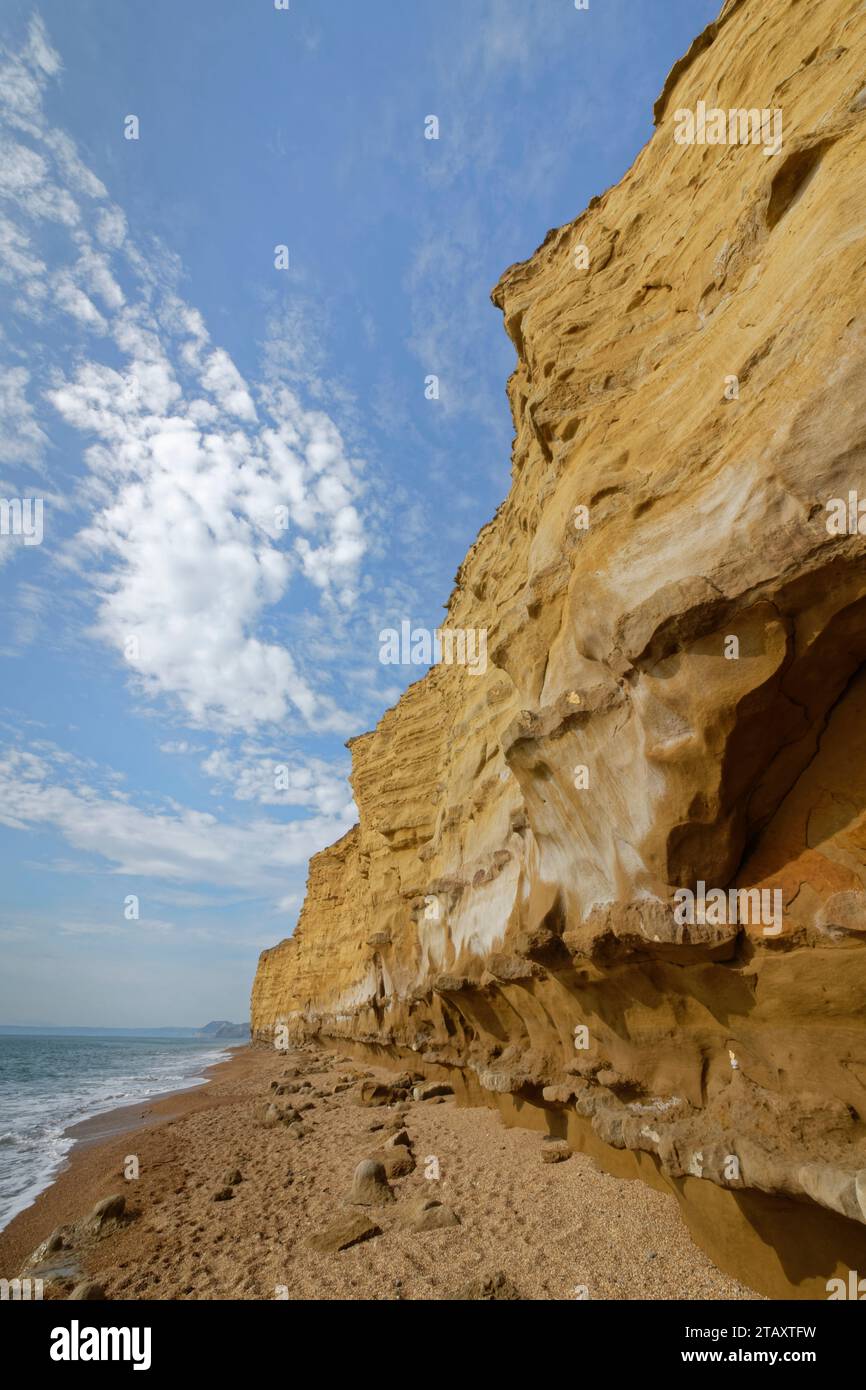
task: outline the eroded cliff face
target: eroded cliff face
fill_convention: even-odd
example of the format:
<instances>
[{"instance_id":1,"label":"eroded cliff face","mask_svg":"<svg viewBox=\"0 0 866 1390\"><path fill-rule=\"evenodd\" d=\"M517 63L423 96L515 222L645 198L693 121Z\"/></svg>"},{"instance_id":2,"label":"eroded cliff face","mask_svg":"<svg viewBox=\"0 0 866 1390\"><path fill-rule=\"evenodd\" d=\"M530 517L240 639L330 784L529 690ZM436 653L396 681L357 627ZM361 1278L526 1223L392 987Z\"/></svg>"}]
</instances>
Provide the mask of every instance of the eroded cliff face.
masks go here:
<instances>
[{"instance_id":1,"label":"eroded cliff face","mask_svg":"<svg viewBox=\"0 0 866 1390\"><path fill-rule=\"evenodd\" d=\"M746 1222L770 1244L765 1287L816 1292L828 1273L827 1232L843 1266L866 1253L866 835L866 551L863 536L834 528L829 502L866 489L866 7L858 0L732 0L674 70L656 107L656 132L624 179L503 277L493 294L519 358L508 388L515 426L511 492L466 556L449 604L447 628L487 630L488 670L439 664L351 748L359 826L311 862L307 899L294 937L262 955L252 997L254 1034L348 1040L458 1076L471 1099L487 1094L509 1114L568 1134L678 1193L700 1239L724 1262L737 1264L718 1223ZM697 104L783 112L783 146L677 142ZM797 1199L802 1267L778 1237L762 1193ZM679 890L703 884L711 904L690 923ZM811 1243L803 1233L819 1209L845 1217ZM710 890L767 889L762 917L758 900Z\"/></svg>"}]
</instances>

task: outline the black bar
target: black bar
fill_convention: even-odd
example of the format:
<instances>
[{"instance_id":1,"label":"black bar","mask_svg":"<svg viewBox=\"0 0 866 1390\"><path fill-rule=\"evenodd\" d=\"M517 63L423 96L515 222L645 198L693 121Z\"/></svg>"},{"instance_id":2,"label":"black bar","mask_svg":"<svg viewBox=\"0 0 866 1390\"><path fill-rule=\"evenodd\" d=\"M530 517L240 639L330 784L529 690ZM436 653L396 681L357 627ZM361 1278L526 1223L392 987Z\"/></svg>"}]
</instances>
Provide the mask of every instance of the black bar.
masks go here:
<instances>
[{"instance_id":1,"label":"black bar","mask_svg":"<svg viewBox=\"0 0 866 1390\"><path fill-rule=\"evenodd\" d=\"M366 1374L383 1373L394 1353L402 1364L414 1343L419 1369L439 1363L444 1376L456 1370L448 1352L461 1345L461 1366L476 1352L487 1374L501 1356L505 1370L516 1371L515 1354L542 1358L543 1374L563 1361L582 1379L599 1376L604 1362L613 1383L631 1369L653 1377L674 1368L699 1376L714 1366L736 1372L755 1368L769 1375L800 1365L826 1375L856 1364L863 1342L863 1314L839 1301L675 1302L574 1300L480 1308L475 1304L450 1303L446 1312L441 1304L388 1300L399 1307L369 1302L296 1302L276 1299L267 1301L158 1302L150 1301L79 1304L71 1310L66 1301L0 1304L0 1321L7 1351L14 1351L29 1372L61 1379L71 1375L176 1373L254 1377L274 1375L280 1385L317 1371L331 1381L340 1368ZM100 1329L127 1329L129 1338L106 1339L105 1352L127 1352L127 1360L54 1360L52 1352L102 1348ZM311 1357L314 1364L305 1374L302 1367ZM133 1356L143 1365L134 1373ZM370 1342L370 1332L386 1340Z\"/></svg>"}]
</instances>

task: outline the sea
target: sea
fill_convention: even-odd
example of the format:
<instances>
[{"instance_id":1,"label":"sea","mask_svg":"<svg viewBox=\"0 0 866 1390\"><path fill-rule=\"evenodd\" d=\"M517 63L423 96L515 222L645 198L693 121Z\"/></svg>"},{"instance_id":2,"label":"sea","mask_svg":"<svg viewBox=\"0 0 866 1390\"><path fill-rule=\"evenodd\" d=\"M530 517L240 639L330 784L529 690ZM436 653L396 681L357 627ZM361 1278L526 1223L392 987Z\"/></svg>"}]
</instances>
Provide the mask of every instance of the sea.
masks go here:
<instances>
[{"instance_id":1,"label":"sea","mask_svg":"<svg viewBox=\"0 0 866 1390\"><path fill-rule=\"evenodd\" d=\"M122 1036L10 1035L0 1033L0 1229L31 1203L61 1169L74 1142L63 1134L70 1126L105 1111L204 1083L204 1069L231 1055L227 1045L205 1039Z\"/></svg>"}]
</instances>

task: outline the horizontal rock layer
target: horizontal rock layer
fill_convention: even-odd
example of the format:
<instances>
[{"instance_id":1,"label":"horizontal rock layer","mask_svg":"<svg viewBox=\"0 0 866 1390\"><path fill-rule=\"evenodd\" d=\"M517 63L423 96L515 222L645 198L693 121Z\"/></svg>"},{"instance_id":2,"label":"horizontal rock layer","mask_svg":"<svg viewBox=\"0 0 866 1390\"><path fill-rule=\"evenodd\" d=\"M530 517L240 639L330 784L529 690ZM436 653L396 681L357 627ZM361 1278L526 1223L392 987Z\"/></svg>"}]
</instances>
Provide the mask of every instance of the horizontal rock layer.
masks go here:
<instances>
[{"instance_id":1,"label":"horizontal rock layer","mask_svg":"<svg viewBox=\"0 0 866 1390\"><path fill-rule=\"evenodd\" d=\"M866 1223L866 548L856 526L830 525L834 501L866 489L866 7L858 0L732 0L673 70L656 108L656 131L624 179L502 277L493 294L519 359L507 387L515 425L510 493L460 566L445 626L487 631L487 669L440 663L351 747L359 825L311 862L307 897L294 937L263 953L252 993L255 1037L341 1038L461 1076L471 1093L540 1112L554 1133L566 1124L612 1151L636 1154L693 1206L715 1185L747 1216L756 1194L770 1194ZM683 116L705 107L781 111L783 144L678 144ZM683 890L705 885L707 911L683 922ZM817 1267L763 1280L793 1292ZM699 1238L730 1267L738 1257L704 1229Z\"/></svg>"}]
</instances>

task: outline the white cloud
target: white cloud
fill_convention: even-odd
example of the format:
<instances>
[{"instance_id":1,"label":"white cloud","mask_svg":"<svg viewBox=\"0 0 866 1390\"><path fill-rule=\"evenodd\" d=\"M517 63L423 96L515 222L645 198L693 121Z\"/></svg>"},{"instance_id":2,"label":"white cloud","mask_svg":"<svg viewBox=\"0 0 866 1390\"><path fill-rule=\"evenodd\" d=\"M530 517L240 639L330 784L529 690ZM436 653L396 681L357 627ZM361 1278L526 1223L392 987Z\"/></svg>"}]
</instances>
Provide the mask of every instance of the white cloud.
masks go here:
<instances>
[{"instance_id":1,"label":"white cloud","mask_svg":"<svg viewBox=\"0 0 866 1390\"><path fill-rule=\"evenodd\" d=\"M59 307L86 326L100 333L105 333L108 327L107 322L84 292L76 285L70 272L61 272L55 283L55 298Z\"/></svg>"},{"instance_id":2,"label":"white cloud","mask_svg":"<svg viewBox=\"0 0 866 1390\"><path fill-rule=\"evenodd\" d=\"M94 250L88 240L84 240L76 269L77 274L85 283L90 291L101 299L108 309L116 310L122 307L124 300L123 292L111 273L107 256Z\"/></svg>"},{"instance_id":3,"label":"white cloud","mask_svg":"<svg viewBox=\"0 0 866 1390\"><path fill-rule=\"evenodd\" d=\"M203 751L201 747L193 744L187 740L174 741L168 740L159 745L160 751L166 754L178 756L185 755L192 755Z\"/></svg>"},{"instance_id":4,"label":"white cloud","mask_svg":"<svg viewBox=\"0 0 866 1390\"><path fill-rule=\"evenodd\" d=\"M201 376L203 388L217 397L223 411L227 414L236 416L244 420L255 420L256 414L255 407L243 380L227 353L220 348L212 352L206 363Z\"/></svg>"},{"instance_id":5,"label":"white cloud","mask_svg":"<svg viewBox=\"0 0 866 1390\"><path fill-rule=\"evenodd\" d=\"M9 748L0 759L0 824L18 830L49 828L59 833L74 849L103 858L117 874L148 876L176 883L207 884L245 890L258 896L284 894L286 873L347 831L352 821L344 815L322 814L290 822L258 819L239 825L222 822L212 815L176 805L156 810L142 810L117 794L103 793L84 780L84 772L59 753L29 752Z\"/></svg>"},{"instance_id":6,"label":"white cloud","mask_svg":"<svg viewBox=\"0 0 866 1390\"><path fill-rule=\"evenodd\" d=\"M47 436L37 421L28 389L30 382L30 372L24 366L0 367L0 462L9 463L25 462L33 467L40 463L48 441Z\"/></svg>"},{"instance_id":7,"label":"white cloud","mask_svg":"<svg viewBox=\"0 0 866 1390\"><path fill-rule=\"evenodd\" d=\"M132 931L151 933L157 935L168 935L174 931L174 924L165 920L153 918L138 918L132 923L127 923L123 927L119 923L103 922L99 923L74 921L60 923L57 929L61 936L80 937L102 936L129 937Z\"/></svg>"},{"instance_id":8,"label":"white cloud","mask_svg":"<svg viewBox=\"0 0 866 1390\"><path fill-rule=\"evenodd\" d=\"M108 195L104 185L92 171L85 166L78 156L74 142L66 133L56 129L45 131L44 137L46 144L52 151L59 169L66 181L77 193L93 199L105 199Z\"/></svg>"},{"instance_id":9,"label":"white cloud","mask_svg":"<svg viewBox=\"0 0 866 1390\"><path fill-rule=\"evenodd\" d=\"M13 140L5 139L0 142L0 196L22 198L28 195L41 184L45 182L47 167L45 159L33 150Z\"/></svg>"},{"instance_id":10,"label":"white cloud","mask_svg":"<svg viewBox=\"0 0 866 1390\"><path fill-rule=\"evenodd\" d=\"M8 140L0 143L0 198L14 199L17 205L26 215L35 219L45 219L73 227L78 223L80 215L74 199L66 189L57 186L46 177L48 167L45 159L28 147Z\"/></svg>"},{"instance_id":11,"label":"white cloud","mask_svg":"<svg viewBox=\"0 0 866 1390\"><path fill-rule=\"evenodd\" d=\"M290 805L307 807L326 815L337 815L351 823L358 818L345 771L339 771L320 758L283 755L276 749L265 749L246 744L239 755L223 748L213 751L201 762L201 770L216 783L217 790L229 789L236 800L272 805Z\"/></svg>"},{"instance_id":12,"label":"white cloud","mask_svg":"<svg viewBox=\"0 0 866 1390\"><path fill-rule=\"evenodd\" d=\"M0 277L7 283L15 283L23 278L43 276L47 268L44 261L34 254L31 240L27 233L7 218L0 216Z\"/></svg>"},{"instance_id":13,"label":"white cloud","mask_svg":"<svg viewBox=\"0 0 866 1390\"><path fill-rule=\"evenodd\" d=\"M285 385L250 386L225 348L212 344L201 313L181 301L170 284L176 269L170 257L146 255L133 243L122 210L108 202L103 183L81 162L71 138L46 124L38 99L41 85L60 65L37 21L22 55L6 57L5 115L14 132L1 189L18 218L0 231L14 264L19 310L38 321L57 309L83 331L89 348L73 365L61 353L44 395L62 421L85 436L88 480L78 497L93 509L90 519L64 557L88 576L97 609L92 631L124 659L140 694L174 700L194 724L225 731L285 720L293 709L313 729L348 732L353 722L320 687L320 672L301 649L291 651L274 637L273 610L297 587L312 586L324 607L348 609L358 600L360 567L367 549L361 506L361 470L332 419L322 410L308 410ZM56 229L47 273L35 232L50 222L69 228L69 260L58 253Z\"/></svg>"},{"instance_id":14,"label":"white cloud","mask_svg":"<svg viewBox=\"0 0 866 1390\"><path fill-rule=\"evenodd\" d=\"M95 223L97 239L106 247L113 249L117 249L122 246L127 234L126 218L120 209L114 205L100 210L96 216Z\"/></svg>"},{"instance_id":15,"label":"white cloud","mask_svg":"<svg viewBox=\"0 0 866 1390\"><path fill-rule=\"evenodd\" d=\"M51 46L41 17L34 15L31 19L28 31L28 37L25 55L32 65L50 76L56 75L62 67L60 56Z\"/></svg>"},{"instance_id":16,"label":"white cloud","mask_svg":"<svg viewBox=\"0 0 866 1390\"><path fill-rule=\"evenodd\" d=\"M41 18L34 16L30 20L26 45L19 54L0 53L0 110L12 126L23 131L30 131L40 121L44 78L56 75L62 67L59 56L49 43Z\"/></svg>"},{"instance_id":17,"label":"white cloud","mask_svg":"<svg viewBox=\"0 0 866 1390\"><path fill-rule=\"evenodd\" d=\"M49 612L55 607L52 595L45 589L29 583L22 582L17 585L13 599L6 605L7 621L4 627L3 641L0 645L0 655L7 657L20 655L22 650L35 641ZM0 563L4 556L4 548L0 544Z\"/></svg>"}]
</instances>

